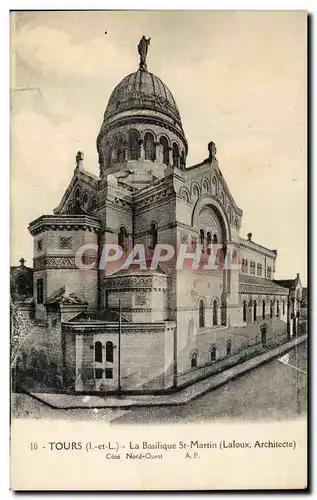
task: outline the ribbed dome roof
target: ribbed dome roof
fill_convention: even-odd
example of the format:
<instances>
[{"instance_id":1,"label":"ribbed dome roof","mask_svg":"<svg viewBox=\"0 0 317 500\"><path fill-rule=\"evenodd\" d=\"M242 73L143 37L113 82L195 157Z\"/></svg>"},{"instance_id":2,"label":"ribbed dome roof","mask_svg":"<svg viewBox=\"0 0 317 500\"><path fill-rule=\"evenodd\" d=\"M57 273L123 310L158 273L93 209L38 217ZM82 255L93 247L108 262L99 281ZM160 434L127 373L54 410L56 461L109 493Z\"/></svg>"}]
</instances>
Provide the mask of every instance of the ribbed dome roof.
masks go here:
<instances>
[{"instance_id":1,"label":"ribbed dome roof","mask_svg":"<svg viewBox=\"0 0 317 500\"><path fill-rule=\"evenodd\" d=\"M115 88L110 97L104 118L107 119L118 113L129 110L136 109L145 109L157 111L166 114L181 125L181 121L179 111L177 105L171 92L165 84L158 77L147 71L139 70L134 73L128 74Z\"/></svg>"}]
</instances>

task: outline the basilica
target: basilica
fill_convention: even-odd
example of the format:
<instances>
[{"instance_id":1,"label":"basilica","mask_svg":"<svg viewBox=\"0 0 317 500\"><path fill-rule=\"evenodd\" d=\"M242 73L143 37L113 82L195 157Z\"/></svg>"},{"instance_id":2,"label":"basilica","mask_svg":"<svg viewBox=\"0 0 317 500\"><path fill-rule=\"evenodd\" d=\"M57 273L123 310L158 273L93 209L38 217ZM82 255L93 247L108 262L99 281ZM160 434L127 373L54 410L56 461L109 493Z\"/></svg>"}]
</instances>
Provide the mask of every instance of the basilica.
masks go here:
<instances>
[{"instance_id":1,"label":"basilica","mask_svg":"<svg viewBox=\"0 0 317 500\"><path fill-rule=\"evenodd\" d=\"M20 304L24 314L28 314L32 327L19 361L26 369L49 372L52 376L41 379L63 391L73 393L158 393L175 391L236 364L284 342L296 334L300 312L301 286L299 275L293 282L292 295L289 288L274 279L278 251L257 244L250 232L245 239L240 233L243 212L234 199L218 165L216 145L211 141L206 147L206 158L196 165L187 164L188 144L177 103L172 93L159 77L148 71L147 54L150 40L143 37L138 46L140 60L138 69L122 79L114 89L108 102L96 143L99 162L99 177L85 170L83 153L78 152L73 177L53 214L43 215L30 223L29 229L34 241L33 282L33 298L22 298ZM162 261L156 267L131 265L127 268L100 267L96 258L106 244L117 244L127 255L137 244L152 252L160 244L170 245L175 249L184 244L191 253L199 247L202 255L209 256L213 245L225 248L234 247L237 265L205 267L189 265L180 268L173 259ZM90 265L83 268L77 265L76 255L81 248L98 248L98 252L88 251L83 256Z\"/></svg>"}]
</instances>

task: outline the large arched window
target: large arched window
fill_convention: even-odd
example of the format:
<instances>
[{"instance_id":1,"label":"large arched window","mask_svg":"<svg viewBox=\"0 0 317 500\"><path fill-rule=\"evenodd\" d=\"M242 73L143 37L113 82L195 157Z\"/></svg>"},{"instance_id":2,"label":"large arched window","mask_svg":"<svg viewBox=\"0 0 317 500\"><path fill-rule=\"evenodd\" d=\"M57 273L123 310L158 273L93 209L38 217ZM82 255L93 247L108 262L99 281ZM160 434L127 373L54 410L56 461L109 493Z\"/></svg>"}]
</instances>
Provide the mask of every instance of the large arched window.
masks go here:
<instances>
[{"instance_id":1,"label":"large arched window","mask_svg":"<svg viewBox=\"0 0 317 500\"><path fill-rule=\"evenodd\" d=\"M199 328L204 328L205 326L205 304L203 300L200 300L199 303Z\"/></svg>"},{"instance_id":2,"label":"large arched window","mask_svg":"<svg viewBox=\"0 0 317 500\"><path fill-rule=\"evenodd\" d=\"M161 137L160 139L160 143L162 147L163 157L163 162L167 165L169 165L169 145L167 140L166 137Z\"/></svg>"},{"instance_id":3,"label":"large arched window","mask_svg":"<svg viewBox=\"0 0 317 500\"><path fill-rule=\"evenodd\" d=\"M177 144L175 143L174 142L172 148L173 162L173 166L175 167L179 167L179 149Z\"/></svg>"},{"instance_id":4,"label":"large arched window","mask_svg":"<svg viewBox=\"0 0 317 500\"><path fill-rule=\"evenodd\" d=\"M150 228L150 246L153 250L157 244L158 240L158 235L157 228L155 223L151 223Z\"/></svg>"},{"instance_id":5,"label":"large arched window","mask_svg":"<svg viewBox=\"0 0 317 500\"><path fill-rule=\"evenodd\" d=\"M192 352L191 359L191 368L193 368L197 367L197 354L195 351L193 354Z\"/></svg>"},{"instance_id":6,"label":"large arched window","mask_svg":"<svg viewBox=\"0 0 317 500\"><path fill-rule=\"evenodd\" d=\"M211 362L216 361L217 355L216 347L212 347L210 350L210 360Z\"/></svg>"},{"instance_id":7,"label":"large arched window","mask_svg":"<svg viewBox=\"0 0 317 500\"><path fill-rule=\"evenodd\" d=\"M127 248L127 232L125 228L126 227L120 227L120 229L118 235L118 244L122 249L123 253Z\"/></svg>"},{"instance_id":8,"label":"large arched window","mask_svg":"<svg viewBox=\"0 0 317 500\"><path fill-rule=\"evenodd\" d=\"M113 362L113 348L114 350L113 343L111 341L107 341L106 344L106 362Z\"/></svg>"},{"instance_id":9,"label":"large arched window","mask_svg":"<svg viewBox=\"0 0 317 500\"><path fill-rule=\"evenodd\" d=\"M129 145L129 159L132 160L138 160L140 157L140 151L139 136L137 132L135 131L130 131L129 134L129 141L128 139Z\"/></svg>"},{"instance_id":10,"label":"large arched window","mask_svg":"<svg viewBox=\"0 0 317 500\"><path fill-rule=\"evenodd\" d=\"M218 323L218 304L217 300L214 300L213 303L213 325L217 325Z\"/></svg>"},{"instance_id":11,"label":"large arched window","mask_svg":"<svg viewBox=\"0 0 317 500\"><path fill-rule=\"evenodd\" d=\"M244 300L243 303L243 321L246 322L247 311L247 307L246 300Z\"/></svg>"},{"instance_id":12,"label":"large arched window","mask_svg":"<svg viewBox=\"0 0 317 500\"><path fill-rule=\"evenodd\" d=\"M262 319L265 319L265 310L266 306L265 301L264 299L262 302Z\"/></svg>"},{"instance_id":13,"label":"large arched window","mask_svg":"<svg viewBox=\"0 0 317 500\"><path fill-rule=\"evenodd\" d=\"M148 160L154 161L156 157L156 149L153 136L151 133L147 132L144 137L144 143L145 155L145 159Z\"/></svg>"},{"instance_id":14,"label":"large arched window","mask_svg":"<svg viewBox=\"0 0 317 500\"><path fill-rule=\"evenodd\" d=\"M100 341L96 341L98 342L95 342L95 362L99 362L102 363L102 343Z\"/></svg>"}]
</instances>

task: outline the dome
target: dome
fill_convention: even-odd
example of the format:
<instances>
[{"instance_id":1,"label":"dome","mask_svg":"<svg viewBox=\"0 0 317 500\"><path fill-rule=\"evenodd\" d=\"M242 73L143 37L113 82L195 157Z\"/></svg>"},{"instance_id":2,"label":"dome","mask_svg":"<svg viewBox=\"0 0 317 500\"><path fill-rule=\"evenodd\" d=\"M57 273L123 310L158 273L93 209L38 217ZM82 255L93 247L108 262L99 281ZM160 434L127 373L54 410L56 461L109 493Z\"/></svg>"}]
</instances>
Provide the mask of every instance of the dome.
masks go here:
<instances>
[{"instance_id":1,"label":"dome","mask_svg":"<svg viewBox=\"0 0 317 500\"><path fill-rule=\"evenodd\" d=\"M171 92L161 79L150 72L138 69L139 70L126 76L114 89L110 97L104 116L105 120L110 118L116 114L129 110L138 109L156 111L165 114L177 122L181 126L181 120L178 108L174 98Z\"/></svg>"},{"instance_id":2,"label":"dome","mask_svg":"<svg viewBox=\"0 0 317 500\"><path fill-rule=\"evenodd\" d=\"M163 170L159 172L156 166L161 165L162 170L166 164L181 169L185 168L188 145L182 125L179 110L171 92L162 80L147 70L146 57L150 40L143 36L138 46L140 58L139 69L123 78L116 86L110 96L97 139L97 147L99 158L100 176L103 177L106 173L108 168L119 165L124 169L130 161L129 167L156 170L156 175L162 175Z\"/></svg>"}]
</instances>

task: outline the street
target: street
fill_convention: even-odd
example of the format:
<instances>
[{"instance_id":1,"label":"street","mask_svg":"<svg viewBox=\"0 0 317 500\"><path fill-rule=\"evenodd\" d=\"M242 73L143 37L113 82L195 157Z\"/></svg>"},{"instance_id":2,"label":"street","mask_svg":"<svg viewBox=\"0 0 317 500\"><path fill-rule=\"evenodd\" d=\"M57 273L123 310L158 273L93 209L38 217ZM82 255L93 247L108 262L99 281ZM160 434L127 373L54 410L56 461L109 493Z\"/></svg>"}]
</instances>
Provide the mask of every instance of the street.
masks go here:
<instances>
[{"instance_id":1,"label":"street","mask_svg":"<svg viewBox=\"0 0 317 500\"><path fill-rule=\"evenodd\" d=\"M79 409L61 410L52 408L25 394L13 394L12 417L17 418L85 420L105 421L114 424L158 424L233 420L238 421L270 420L272 421L290 419L305 415L307 407L307 344L303 343L295 350L281 357L259 367L237 378L184 406L138 408L126 410L116 409Z\"/></svg>"}]
</instances>

